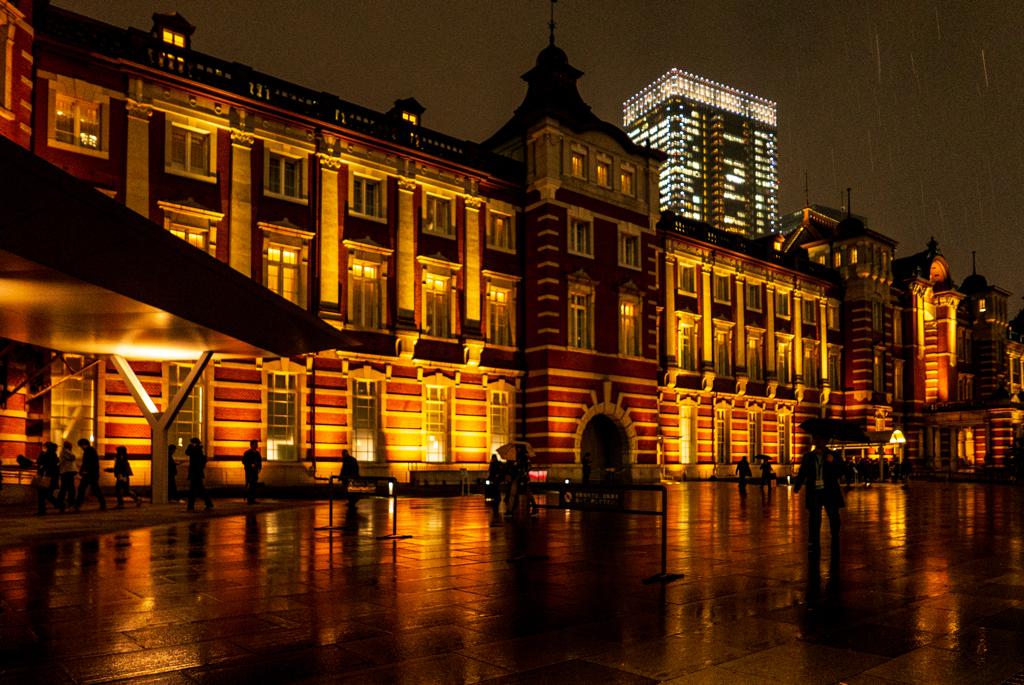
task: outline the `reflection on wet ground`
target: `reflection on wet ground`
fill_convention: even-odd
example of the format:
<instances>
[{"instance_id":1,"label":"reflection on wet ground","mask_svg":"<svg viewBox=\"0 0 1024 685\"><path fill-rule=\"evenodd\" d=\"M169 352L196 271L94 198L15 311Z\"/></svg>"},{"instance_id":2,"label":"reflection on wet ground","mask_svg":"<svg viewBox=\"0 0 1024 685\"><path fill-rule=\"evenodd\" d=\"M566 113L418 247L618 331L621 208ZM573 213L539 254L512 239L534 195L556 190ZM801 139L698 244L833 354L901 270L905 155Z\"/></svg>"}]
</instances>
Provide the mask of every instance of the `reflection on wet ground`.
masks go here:
<instances>
[{"instance_id":1,"label":"reflection on wet ground","mask_svg":"<svg viewBox=\"0 0 1024 685\"><path fill-rule=\"evenodd\" d=\"M669 570L686 576L665 586L640 583L660 569L659 518L551 510L512 523L476 498L397 500L398 532L415 536L398 542L375 539L391 531L394 502L366 499L355 513L336 508L337 531L315 531L327 522L327 503L211 518L203 517L95 537L0 549L0 683L203 683L273 682L371 683L840 683L1005 683L1024 669L1024 487L919 483L908 491L884 486L848 491L840 556L808 557L805 510L787 488L762 493L754 486L742 500L732 483L690 483L669 487ZM656 497L645 492L629 506L655 506ZM523 554L549 558L512 564L507 559Z\"/></svg>"}]
</instances>

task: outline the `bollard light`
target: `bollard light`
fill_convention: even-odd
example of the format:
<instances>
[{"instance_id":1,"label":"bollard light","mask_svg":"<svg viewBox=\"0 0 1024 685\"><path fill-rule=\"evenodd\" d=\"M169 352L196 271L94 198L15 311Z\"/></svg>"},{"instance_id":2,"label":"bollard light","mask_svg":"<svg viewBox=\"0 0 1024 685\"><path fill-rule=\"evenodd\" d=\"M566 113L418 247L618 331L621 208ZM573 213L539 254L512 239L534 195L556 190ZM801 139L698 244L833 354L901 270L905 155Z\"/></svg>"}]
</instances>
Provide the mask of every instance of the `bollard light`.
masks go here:
<instances>
[{"instance_id":1,"label":"bollard light","mask_svg":"<svg viewBox=\"0 0 1024 685\"><path fill-rule=\"evenodd\" d=\"M394 483L390 481L388 483L388 494L389 496L393 496L394 492Z\"/></svg>"},{"instance_id":2,"label":"bollard light","mask_svg":"<svg viewBox=\"0 0 1024 685\"><path fill-rule=\"evenodd\" d=\"M789 475L787 475L787 485L791 485L791 476Z\"/></svg>"},{"instance_id":3,"label":"bollard light","mask_svg":"<svg viewBox=\"0 0 1024 685\"><path fill-rule=\"evenodd\" d=\"M490 486L490 482L489 480L485 480L485 484L486 486Z\"/></svg>"},{"instance_id":4,"label":"bollard light","mask_svg":"<svg viewBox=\"0 0 1024 685\"><path fill-rule=\"evenodd\" d=\"M570 483L570 479L566 478L564 482L566 483L564 484L568 484Z\"/></svg>"}]
</instances>

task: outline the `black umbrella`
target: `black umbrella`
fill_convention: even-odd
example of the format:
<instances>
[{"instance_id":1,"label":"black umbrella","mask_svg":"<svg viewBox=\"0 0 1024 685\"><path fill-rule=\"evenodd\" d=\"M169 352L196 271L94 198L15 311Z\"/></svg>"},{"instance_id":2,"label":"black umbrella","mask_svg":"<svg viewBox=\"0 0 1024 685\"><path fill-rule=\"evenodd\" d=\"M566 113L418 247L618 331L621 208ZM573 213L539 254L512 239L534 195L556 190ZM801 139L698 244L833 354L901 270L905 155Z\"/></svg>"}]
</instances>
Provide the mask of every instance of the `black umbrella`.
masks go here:
<instances>
[{"instance_id":1,"label":"black umbrella","mask_svg":"<svg viewBox=\"0 0 1024 685\"><path fill-rule=\"evenodd\" d=\"M831 440L835 440L840 442L867 443L871 442L869 438L860 427L853 423L837 419L812 418L798 425L802 430L813 435L825 435Z\"/></svg>"}]
</instances>

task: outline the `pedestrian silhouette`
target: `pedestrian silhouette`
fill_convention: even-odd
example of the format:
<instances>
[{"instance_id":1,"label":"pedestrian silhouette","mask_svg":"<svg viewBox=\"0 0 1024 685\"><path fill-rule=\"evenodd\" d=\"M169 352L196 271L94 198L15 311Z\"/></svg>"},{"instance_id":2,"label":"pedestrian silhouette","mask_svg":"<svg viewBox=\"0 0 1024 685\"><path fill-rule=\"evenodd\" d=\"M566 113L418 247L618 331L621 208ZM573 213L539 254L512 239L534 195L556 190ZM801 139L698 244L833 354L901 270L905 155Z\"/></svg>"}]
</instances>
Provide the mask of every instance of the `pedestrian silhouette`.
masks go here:
<instances>
[{"instance_id":1,"label":"pedestrian silhouette","mask_svg":"<svg viewBox=\"0 0 1024 685\"><path fill-rule=\"evenodd\" d=\"M838 554L840 535L840 520L839 509L845 506L839 482L844 466L844 459L827 448L828 435L822 434L813 434L815 448L804 456L799 468L795 484L794 493L798 493L806 482L805 506L809 513L809 554L816 554L820 553L820 532L823 507L828 517L831 536L831 547L833 555Z\"/></svg>"},{"instance_id":2,"label":"pedestrian silhouette","mask_svg":"<svg viewBox=\"0 0 1024 685\"><path fill-rule=\"evenodd\" d=\"M116 447L115 466L110 470L114 473L115 479L115 493L118 503L116 508L124 508L124 496L132 497L137 507L141 507L142 501L140 497L130 489L130 478L133 474L128 458L126 447L122 446Z\"/></svg>"},{"instance_id":3,"label":"pedestrian silhouette","mask_svg":"<svg viewBox=\"0 0 1024 685\"><path fill-rule=\"evenodd\" d=\"M188 478L190 482L187 510L192 511L197 497L201 497L205 502L206 510L213 509L213 504L204 486L204 471L207 459L203 451L201 441L196 437L192 437L188 448L186 448L186 454L189 458Z\"/></svg>"},{"instance_id":4,"label":"pedestrian silhouette","mask_svg":"<svg viewBox=\"0 0 1024 685\"><path fill-rule=\"evenodd\" d=\"M79 511L86 495L87 490L91 490L99 502L101 511L106 511L106 503L99 486L100 468L98 453L88 440L83 438L78 441L78 445L83 449L81 466L79 472L80 478L78 496L74 505L75 512Z\"/></svg>"}]
</instances>

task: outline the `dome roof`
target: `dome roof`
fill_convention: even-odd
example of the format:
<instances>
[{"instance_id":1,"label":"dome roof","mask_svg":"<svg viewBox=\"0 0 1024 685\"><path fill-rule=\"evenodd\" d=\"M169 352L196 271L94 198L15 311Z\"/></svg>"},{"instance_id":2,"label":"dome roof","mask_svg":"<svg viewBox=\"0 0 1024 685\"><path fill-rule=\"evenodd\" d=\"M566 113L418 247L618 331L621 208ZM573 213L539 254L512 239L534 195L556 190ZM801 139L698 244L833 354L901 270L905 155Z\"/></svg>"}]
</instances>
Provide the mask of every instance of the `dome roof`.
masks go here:
<instances>
[{"instance_id":1,"label":"dome roof","mask_svg":"<svg viewBox=\"0 0 1024 685\"><path fill-rule=\"evenodd\" d=\"M959 289L963 294L973 294L988 289L987 279L979 274L975 273L965 278Z\"/></svg>"},{"instance_id":2,"label":"dome roof","mask_svg":"<svg viewBox=\"0 0 1024 685\"><path fill-rule=\"evenodd\" d=\"M836 229L837 236L840 238L850 237L863 234L866 230L864 223L855 217L851 216L847 216L846 218L840 221Z\"/></svg>"},{"instance_id":3,"label":"dome roof","mask_svg":"<svg viewBox=\"0 0 1024 685\"><path fill-rule=\"evenodd\" d=\"M568 59L566 54L563 50L558 48L553 42L539 53L536 62L537 65L568 64Z\"/></svg>"}]
</instances>

